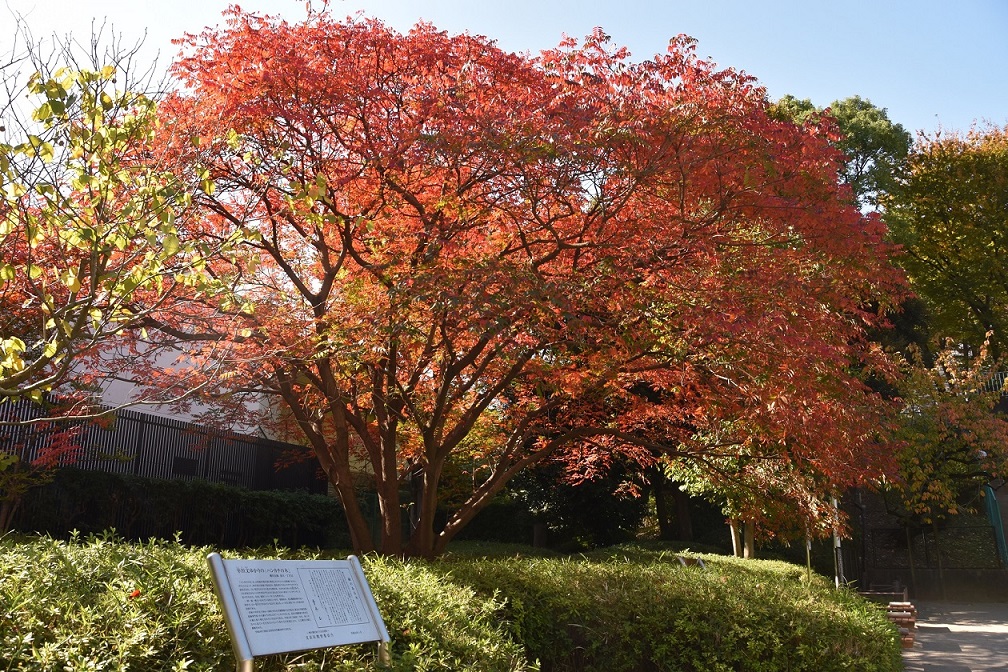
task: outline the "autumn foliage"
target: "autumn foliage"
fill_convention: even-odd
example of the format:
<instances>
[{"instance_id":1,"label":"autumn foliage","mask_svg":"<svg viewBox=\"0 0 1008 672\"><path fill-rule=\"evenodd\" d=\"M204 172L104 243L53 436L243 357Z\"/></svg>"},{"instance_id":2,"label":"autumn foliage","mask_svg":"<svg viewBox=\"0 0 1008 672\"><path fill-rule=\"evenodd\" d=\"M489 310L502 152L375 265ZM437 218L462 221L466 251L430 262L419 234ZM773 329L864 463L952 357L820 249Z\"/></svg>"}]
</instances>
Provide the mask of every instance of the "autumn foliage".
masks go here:
<instances>
[{"instance_id":1,"label":"autumn foliage","mask_svg":"<svg viewBox=\"0 0 1008 672\"><path fill-rule=\"evenodd\" d=\"M225 249L185 235L179 228L190 200L184 184L150 151L157 117L156 98L143 93L144 77L136 72L134 53L114 43L103 53L96 35L89 51L68 38L47 55L37 45L14 57L1 71L8 102L0 107L0 401L28 398L40 402L47 393L59 393L62 415L80 417L95 411L95 367L83 364L120 340L120 333L142 329L145 314L174 299L184 300L186 293L173 294L178 287L208 295L227 290L205 273L205 259ZM34 44L28 31L20 27L29 45Z\"/></svg>"},{"instance_id":2,"label":"autumn foliage","mask_svg":"<svg viewBox=\"0 0 1008 672\"><path fill-rule=\"evenodd\" d=\"M895 475L882 483L888 510L908 524L934 524L949 516L978 510L982 487L1008 473L1008 425L1003 414L1004 374L991 374L999 369L987 342L974 356L968 356L950 340L936 355L933 362L926 364L919 352L907 362L900 382L902 407L900 421L895 427L891 442L896 451L899 468Z\"/></svg>"},{"instance_id":3,"label":"autumn foliage","mask_svg":"<svg viewBox=\"0 0 1008 672\"><path fill-rule=\"evenodd\" d=\"M801 476L772 480L784 502L824 494L878 474L888 463L874 436L886 409L858 375L888 366L864 334L902 289L888 262L881 223L856 211L837 178L843 160L827 143L828 128L771 119L764 92L751 78L697 58L691 38L674 38L666 55L635 63L600 31L534 57L506 53L486 39L419 25L404 35L365 17L338 22L320 13L296 25L233 10L225 28L186 38L174 71L183 89L163 105L157 153L199 178L189 184L203 215L186 233L207 243L226 239L240 226L254 233L239 253L217 258L213 272L239 289L241 301L206 300L197 292L152 314L148 339L188 352L187 384L206 383L206 394L246 414L255 395L278 398L272 421L293 425L312 446L346 510L357 550L375 548L359 500L363 488L377 491L383 525L377 545L384 553L435 554L522 468L552 454L568 460L572 478L589 477L622 454L646 465L661 457L685 464L716 487L761 487L777 473ZM433 522L448 474L469 484L440 527ZM406 540L401 520L409 502L413 530ZM202 376L211 360L227 376Z\"/></svg>"},{"instance_id":4,"label":"autumn foliage","mask_svg":"<svg viewBox=\"0 0 1008 672\"><path fill-rule=\"evenodd\" d=\"M1008 318L1008 291L1004 278L1005 259L1008 254L1004 234L1008 211L1008 127L974 127L964 135L948 131L920 137L908 159L899 184L884 200L887 221L893 232L893 237L906 251L899 261L910 278L912 288L928 304L929 323L935 332L953 338L978 354L988 340L994 357L1003 356L1008 350Z\"/></svg>"}]
</instances>

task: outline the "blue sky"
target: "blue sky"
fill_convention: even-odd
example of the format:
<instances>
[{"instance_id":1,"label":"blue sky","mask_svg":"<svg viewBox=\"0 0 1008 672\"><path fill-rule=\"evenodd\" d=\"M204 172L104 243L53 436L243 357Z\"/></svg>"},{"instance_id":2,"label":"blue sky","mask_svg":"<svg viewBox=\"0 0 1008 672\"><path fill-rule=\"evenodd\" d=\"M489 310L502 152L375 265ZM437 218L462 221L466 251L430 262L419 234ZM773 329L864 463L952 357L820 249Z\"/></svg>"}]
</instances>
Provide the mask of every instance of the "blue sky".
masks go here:
<instances>
[{"instance_id":1,"label":"blue sky","mask_svg":"<svg viewBox=\"0 0 1008 672\"><path fill-rule=\"evenodd\" d=\"M888 110L891 119L914 131L967 130L974 121L1008 125L1008 0L775 0L626 0L601 2L596 0L330 0L330 12L340 17L361 11L403 31L422 18L447 31L486 34L507 50L534 52L556 45L563 34L582 37L598 25L640 60L664 51L670 37L683 32L699 39L698 52L723 66L746 71L766 86L772 99L789 93L821 105L857 94ZM130 42L146 35L145 49L151 61L159 51L162 66L176 53L170 39L219 23L228 0L0 0L0 52L9 49L12 12L24 16L36 37L70 32L87 40L93 19L105 19ZM294 22L305 16L305 0L248 0L240 3L245 10L281 15Z\"/></svg>"}]
</instances>

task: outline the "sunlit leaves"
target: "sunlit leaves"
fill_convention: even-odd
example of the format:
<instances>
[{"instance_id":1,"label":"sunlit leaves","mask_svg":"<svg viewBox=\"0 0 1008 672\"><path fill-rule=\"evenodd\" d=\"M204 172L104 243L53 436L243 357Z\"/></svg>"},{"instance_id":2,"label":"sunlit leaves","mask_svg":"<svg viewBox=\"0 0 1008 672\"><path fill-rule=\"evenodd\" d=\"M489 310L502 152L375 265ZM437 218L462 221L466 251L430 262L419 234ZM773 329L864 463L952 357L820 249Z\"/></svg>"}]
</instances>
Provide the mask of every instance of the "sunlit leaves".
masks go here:
<instances>
[{"instance_id":1,"label":"sunlit leaves","mask_svg":"<svg viewBox=\"0 0 1008 672\"><path fill-rule=\"evenodd\" d=\"M228 27L191 38L174 70L184 87L166 103L158 140L182 164L201 217L189 232L207 244L225 238L240 224L254 234L249 245L219 258L239 281L241 297L179 303L183 315L224 310L216 325L242 324L226 355L227 381L202 378L218 399L241 400L250 388L278 395L343 496L359 550L370 545L371 532L355 507L355 465L363 463L382 503L385 551L401 552L400 487L412 474L424 502L412 552L432 554L521 467L563 449L572 464L603 470L618 452L646 462L662 452L695 462L716 486L733 477L715 470L722 453L780 466L785 495L839 487L882 468L870 431L883 406L851 371L886 364L864 341L865 328L900 289L877 218L862 218L836 180L839 155L816 130L773 119L754 80L698 58L689 38L674 39L667 54L635 64L600 31L534 58L507 53L480 37L447 35L425 24L404 35L363 17L338 23L321 14L296 25L230 10ZM468 493L435 544L433 514L445 473L466 474ZM206 343L191 346L192 357L210 360ZM243 300L256 304L253 319L245 321Z\"/></svg>"},{"instance_id":2,"label":"sunlit leaves","mask_svg":"<svg viewBox=\"0 0 1008 672\"><path fill-rule=\"evenodd\" d=\"M95 351L105 340L118 337L125 328L141 321L146 311L159 304L177 283L212 293L219 284L207 274L205 255L219 249L190 241L179 228L178 215L191 203L184 180L153 160L149 144L158 119L154 101L142 93L116 87L120 74L112 64L92 68L64 68L32 74L26 86L36 105L22 140L0 146L3 186L0 225L0 299L5 316L0 321L4 360L0 370L0 397L34 396L65 381L71 359ZM224 245L233 245L239 237L230 235ZM209 178L203 175L204 188L211 189Z\"/></svg>"},{"instance_id":3,"label":"sunlit leaves","mask_svg":"<svg viewBox=\"0 0 1008 672\"><path fill-rule=\"evenodd\" d=\"M885 481L885 492L889 499L889 509L908 522L930 524L947 516L978 508L981 487L994 479L1003 478L1008 471L1008 426L1003 415L994 412L995 405L1003 398L1002 377L991 373L993 361L986 346L974 357L967 356L950 342L938 353L935 363L928 365L919 356L907 362L905 375L900 384L903 406L899 421L894 428L892 443L898 450L899 474Z\"/></svg>"},{"instance_id":4,"label":"sunlit leaves","mask_svg":"<svg viewBox=\"0 0 1008 672\"><path fill-rule=\"evenodd\" d=\"M1008 291L1004 271L1008 258L1008 128L977 128L967 134L944 133L920 140L909 157L907 169L899 186L886 198L887 217L894 237L906 250L897 260L909 274L915 290L928 304L933 328L939 333L959 339L978 352L991 330L991 343L996 353L1005 353L1008 330Z\"/></svg>"}]
</instances>

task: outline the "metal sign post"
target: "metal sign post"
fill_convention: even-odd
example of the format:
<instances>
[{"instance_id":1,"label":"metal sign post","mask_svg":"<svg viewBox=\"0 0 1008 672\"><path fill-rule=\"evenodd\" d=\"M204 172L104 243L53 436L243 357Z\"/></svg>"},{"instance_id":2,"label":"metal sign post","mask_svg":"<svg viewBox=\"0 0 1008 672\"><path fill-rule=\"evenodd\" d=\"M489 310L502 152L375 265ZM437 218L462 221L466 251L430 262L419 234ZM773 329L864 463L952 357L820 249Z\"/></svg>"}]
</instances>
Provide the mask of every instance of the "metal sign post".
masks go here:
<instances>
[{"instance_id":1,"label":"metal sign post","mask_svg":"<svg viewBox=\"0 0 1008 672\"><path fill-rule=\"evenodd\" d=\"M377 641L379 662L390 663L388 647L389 636L358 559L351 555L344 561L227 560L212 552L207 558L214 586L224 614L237 662L236 672L255 672L254 657Z\"/></svg>"}]
</instances>

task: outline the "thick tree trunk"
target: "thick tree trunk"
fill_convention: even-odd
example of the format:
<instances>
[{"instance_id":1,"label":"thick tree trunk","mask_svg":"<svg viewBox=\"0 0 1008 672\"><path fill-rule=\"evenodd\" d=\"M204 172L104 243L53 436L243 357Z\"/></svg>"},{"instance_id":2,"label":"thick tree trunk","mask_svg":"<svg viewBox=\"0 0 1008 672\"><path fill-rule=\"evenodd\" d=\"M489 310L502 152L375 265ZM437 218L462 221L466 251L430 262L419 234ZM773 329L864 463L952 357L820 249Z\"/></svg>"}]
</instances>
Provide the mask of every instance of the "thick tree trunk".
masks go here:
<instances>
[{"instance_id":1,"label":"thick tree trunk","mask_svg":"<svg viewBox=\"0 0 1008 672\"><path fill-rule=\"evenodd\" d=\"M402 510L398 478L389 479L386 474L385 478L376 481L380 516L382 524L381 546L378 550L385 555L401 555L403 550L402 523Z\"/></svg>"},{"instance_id":2,"label":"thick tree trunk","mask_svg":"<svg viewBox=\"0 0 1008 672\"><path fill-rule=\"evenodd\" d=\"M417 520L407 547L408 555L431 559L438 553L436 546L437 536L434 529L434 525L438 502L437 497L438 475L425 470L420 480L420 501L415 503L418 513Z\"/></svg>"},{"instance_id":3,"label":"thick tree trunk","mask_svg":"<svg viewBox=\"0 0 1008 672\"><path fill-rule=\"evenodd\" d=\"M335 473L329 472L329 480L341 501L350 534L353 551L357 554L364 554L373 552L375 548L369 525L358 500L356 490L348 480L341 479Z\"/></svg>"},{"instance_id":4,"label":"thick tree trunk","mask_svg":"<svg viewBox=\"0 0 1008 672\"><path fill-rule=\"evenodd\" d=\"M532 544L534 548L547 548L549 541L549 530L547 524L543 522L537 522L533 524L533 529Z\"/></svg>"},{"instance_id":5,"label":"thick tree trunk","mask_svg":"<svg viewBox=\"0 0 1008 672\"><path fill-rule=\"evenodd\" d=\"M304 433L330 483L333 487L342 504L354 553L363 554L376 550L370 527L358 501L353 472L350 461L350 442L351 432L348 422L345 403L338 396L331 371L320 364L319 372L323 379L330 381L326 391L334 401L328 406L335 429L334 434L326 434L324 426L303 403L303 397L294 387L292 373L278 368L275 373L283 399Z\"/></svg>"},{"instance_id":6,"label":"thick tree trunk","mask_svg":"<svg viewBox=\"0 0 1008 672\"><path fill-rule=\"evenodd\" d=\"M655 500L655 508L658 521L660 539L665 540L693 541L693 532L690 508L690 497L674 482L667 479L659 473L653 473L651 477L653 485L652 489Z\"/></svg>"},{"instance_id":7,"label":"thick tree trunk","mask_svg":"<svg viewBox=\"0 0 1008 672\"><path fill-rule=\"evenodd\" d=\"M675 527L673 523L673 514L670 504L668 494L668 482L662 477L654 478L654 483L653 492L655 500L655 506L659 529L659 537L663 540L675 540Z\"/></svg>"},{"instance_id":8,"label":"thick tree trunk","mask_svg":"<svg viewBox=\"0 0 1008 672\"><path fill-rule=\"evenodd\" d=\"M360 554L372 552L375 548L369 524L361 508L348 458L349 453L344 444L350 439L345 435L341 437L344 441L336 446L326 444L319 435L313 435L313 444L321 465L342 504L354 552ZM342 444L343 450L339 450Z\"/></svg>"}]
</instances>

